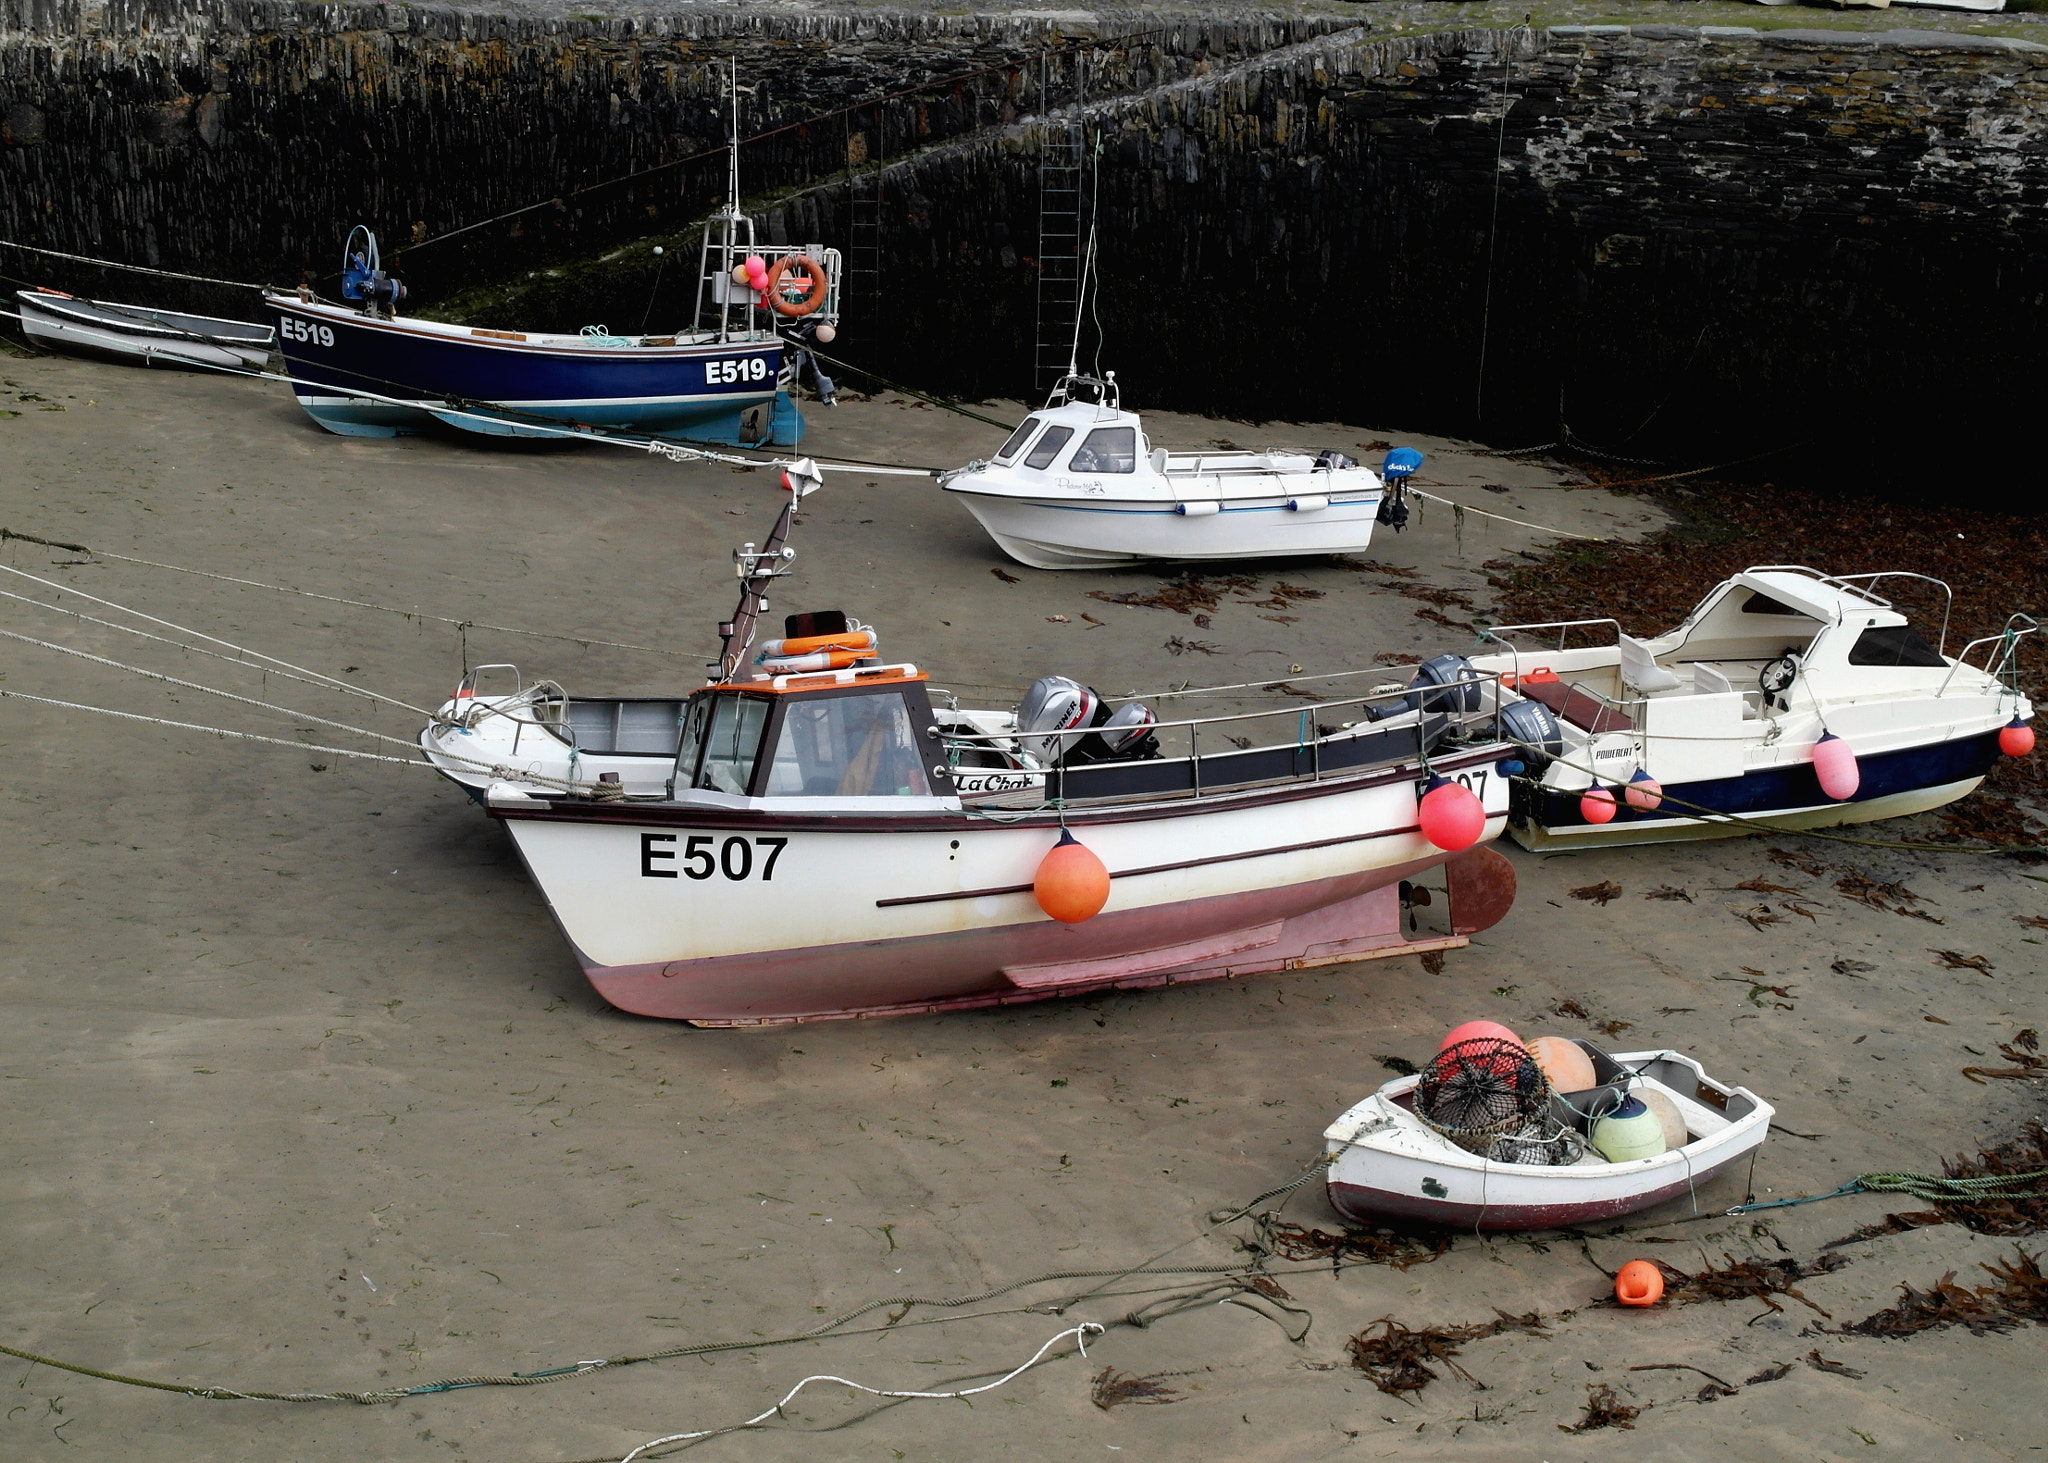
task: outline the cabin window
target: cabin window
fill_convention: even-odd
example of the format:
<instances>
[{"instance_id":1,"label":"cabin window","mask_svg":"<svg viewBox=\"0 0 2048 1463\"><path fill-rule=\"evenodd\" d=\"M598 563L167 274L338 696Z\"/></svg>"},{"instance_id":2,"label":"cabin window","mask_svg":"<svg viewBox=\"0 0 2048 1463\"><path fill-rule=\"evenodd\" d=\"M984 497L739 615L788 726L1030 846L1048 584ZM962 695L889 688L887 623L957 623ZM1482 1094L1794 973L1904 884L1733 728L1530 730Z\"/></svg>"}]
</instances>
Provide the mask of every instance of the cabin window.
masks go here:
<instances>
[{"instance_id":1,"label":"cabin window","mask_svg":"<svg viewBox=\"0 0 2048 1463\"><path fill-rule=\"evenodd\" d=\"M1042 423L1043 419L1035 415L1029 417L1018 427L995 455L996 460L1007 461L1013 457Z\"/></svg>"},{"instance_id":2,"label":"cabin window","mask_svg":"<svg viewBox=\"0 0 2048 1463\"><path fill-rule=\"evenodd\" d=\"M1766 595L1752 591L1742 607L1742 613L1751 614L1786 616L1803 616L1804 612Z\"/></svg>"},{"instance_id":3,"label":"cabin window","mask_svg":"<svg viewBox=\"0 0 2048 1463\"><path fill-rule=\"evenodd\" d=\"M1911 626L1872 626L1862 632L1847 655L1848 664L1859 666L1912 667L1935 669L1945 668L1947 663L1933 648L1928 646Z\"/></svg>"},{"instance_id":4,"label":"cabin window","mask_svg":"<svg viewBox=\"0 0 2048 1463\"><path fill-rule=\"evenodd\" d=\"M711 704L714 698L708 695L700 695L689 702L684 713L678 745L674 779L676 784L685 787L693 786L703 742L710 718Z\"/></svg>"},{"instance_id":5,"label":"cabin window","mask_svg":"<svg viewBox=\"0 0 2048 1463\"><path fill-rule=\"evenodd\" d=\"M770 705L762 698L725 695L716 698L696 787L741 796L748 795Z\"/></svg>"},{"instance_id":6,"label":"cabin window","mask_svg":"<svg viewBox=\"0 0 2048 1463\"><path fill-rule=\"evenodd\" d=\"M1136 466L1136 434L1133 426L1099 428L1092 431L1075 451L1069 465L1075 472L1134 473Z\"/></svg>"},{"instance_id":7,"label":"cabin window","mask_svg":"<svg viewBox=\"0 0 2048 1463\"><path fill-rule=\"evenodd\" d=\"M768 796L847 797L930 796L910 713L902 693L891 691L786 702L768 787Z\"/></svg>"},{"instance_id":8,"label":"cabin window","mask_svg":"<svg viewBox=\"0 0 2048 1463\"><path fill-rule=\"evenodd\" d=\"M1073 435L1072 429L1062 426L1053 426L1046 431L1025 461L1025 467L1041 470L1047 467Z\"/></svg>"}]
</instances>

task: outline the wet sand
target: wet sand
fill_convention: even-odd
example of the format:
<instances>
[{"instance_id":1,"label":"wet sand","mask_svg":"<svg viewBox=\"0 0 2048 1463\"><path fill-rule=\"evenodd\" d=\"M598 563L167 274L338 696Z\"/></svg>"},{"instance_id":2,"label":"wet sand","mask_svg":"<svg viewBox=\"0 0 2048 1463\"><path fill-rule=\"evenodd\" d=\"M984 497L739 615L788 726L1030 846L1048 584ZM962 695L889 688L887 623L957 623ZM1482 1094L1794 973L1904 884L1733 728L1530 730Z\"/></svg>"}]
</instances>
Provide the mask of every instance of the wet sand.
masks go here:
<instances>
[{"instance_id":1,"label":"wet sand","mask_svg":"<svg viewBox=\"0 0 2048 1463\"><path fill-rule=\"evenodd\" d=\"M2011 1133L2039 1104L2026 1083L1971 1084L1959 1071L2042 1017L2039 941L2012 917L2048 907L2048 888L2008 861L1777 839L1832 867L1815 876L1770 861L1765 840L1515 860L1523 895L1510 917L1430 975L1415 958L937 1018L709 1032L619 1015L589 991L496 826L426 772L0 701L9 770L0 1082L8 1119L3 1342L97 1367L182 1384L288 1391L374 1388L799 1331L880 1297L961 1297L1044 1272L1117 1269L1179 1245L1173 1264L1232 1265L1243 1224L1202 1237L1209 1214L1297 1176L1328 1120L1468 1017L1588 1036L1559 1001L1628 1025L1613 1047L1677 1046L1777 1103L1782 1126L1756 1164L1758 1198L1823 1192L1868 1169L1922 1170ZM464 1390L382 1406L195 1400L15 1363L0 1445L9 1458L577 1459L620 1455L650 1437L750 1418L809 1373L927 1390L992 1381L1078 1321L1110 1322L1109 1334L973 1401L884 1405L814 1388L768 1429L703 1444L708 1456L776 1458L2031 1458L2044 1333L1883 1341L1806 1334L1813 1310L1736 1301L1636 1314L1589 1307L1623 1258L1800 1257L1915 1200L1859 1197L1651 1232L1676 1242L1473 1239L1417 1268L1274 1266L1314 1326L1297 1346L1271 1317L1208 1294L1141 1329L1115 1323L1201 1277L1127 1279L1055 1316L1029 1311L1095 1283L1065 1280L842 1339L638 1365L520 1390ZM648 692L692 683L732 598L729 547L764 534L777 503L767 476L606 450L326 436L274 386L59 360L5 358L0 423L0 524L59 541L433 614L673 649L669 657L467 630L470 662L508 660L583 692ZM1117 691L1252 680L1464 645L1378 574L1311 561L1258 567L1257 578L1325 591L1286 610L1227 596L1212 622L1085 597L1157 585L1156 572L1040 574L1003 561L963 511L919 480L834 474L800 531L793 609L837 604L879 625L888 651L997 706L1048 670ZM463 660L453 627L12 542L0 562L422 706L444 698ZM1551 470L1395 432L1152 419L1163 444L1420 445L1431 491L1580 533L1645 533L1658 519L1643 501L1561 486ZM365 742L10 641L0 689L317 742ZM404 738L417 719L5 601L0 627ZM1415 1325L1490 1320L1495 1308L1550 1317L1549 1333L1480 1343L1414 1401L1381 1394L1344 1362L1344 1339L1384 1315ZM1944 1226L1846 1246L1850 1265L1800 1288L1839 1323L2012 1247ZM818 414L807 451L944 465L993 449L995 430L888 398ZM1484 561L1547 539L1431 506L1369 556L1486 605ZM1856 904L1834 887L1842 869L1905 882L1937 924ZM1103 1367L1163 1377L1172 1405L1096 1407L1089 1381ZM1600 1382L1644 1409L1632 1431L1561 1434ZM1754 928L1741 915L1790 896L1731 887L1757 878L1807 892L1809 914ZM1696 1373L1629 1366L1692 1365L1741 1387L1705 1406ZM1701 1192L1708 1213L1743 1199L1739 1175ZM1930 947L1986 957L1991 973L1943 968ZM1313 1184L1288 1216L1334 1222ZM1569 893L1610 879L1625 892L1601 906ZM1866 1374L1823 1373L1800 1360L1813 1349Z\"/></svg>"}]
</instances>

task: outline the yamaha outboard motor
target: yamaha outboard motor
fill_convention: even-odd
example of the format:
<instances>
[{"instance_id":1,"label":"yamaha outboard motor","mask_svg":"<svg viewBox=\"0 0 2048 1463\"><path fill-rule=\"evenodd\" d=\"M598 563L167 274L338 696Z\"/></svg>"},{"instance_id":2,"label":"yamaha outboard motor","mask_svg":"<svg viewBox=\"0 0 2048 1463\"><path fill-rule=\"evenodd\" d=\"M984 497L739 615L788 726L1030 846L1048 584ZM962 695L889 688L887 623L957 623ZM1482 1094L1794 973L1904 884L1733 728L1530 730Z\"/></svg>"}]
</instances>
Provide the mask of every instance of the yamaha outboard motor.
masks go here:
<instances>
[{"instance_id":1,"label":"yamaha outboard motor","mask_svg":"<svg viewBox=\"0 0 2048 1463\"><path fill-rule=\"evenodd\" d=\"M1044 676L1032 684L1016 711L1017 730L1021 746L1047 767L1060 763L1090 729L1109 718L1098 694L1066 676Z\"/></svg>"},{"instance_id":2,"label":"yamaha outboard motor","mask_svg":"<svg viewBox=\"0 0 2048 1463\"><path fill-rule=\"evenodd\" d=\"M1548 707L1538 702L1523 700L1503 705L1498 712L1499 736L1520 745L1531 774L1539 775L1552 759L1562 754L1564 741L1560 726Z\"/></svg>"},{"instance_id":3,"label":"yamaha outboard motor","mask_svg":"<svg viewBox=\"0 0 2048 1463\"><path fill-rule=\"evenodd\" d=\"M1390 491L1382 498L1377 515L1377 521L1388 526L1398 533L1404 529L1409 519L1409 510L1405 500L1405 481L1423 465L1424 455L1413 448L1394 448L1386 454L1380 475Z\"/></svg>"},{"instance_id":4,"label":"yamaha outboard motor","mask_svg":"<svg viewBox=\"0 0 2048 1463\"><path fill-rule=\"evenodd\" d=\"M342 293L345 299L362 303L374 313L380 309L388 315L406 295L405 285L382 272L376 236L369 229L359 224L352 230L344 250Z\"/></svg>"},{"instance_id":5,"label":"yamaha outboard motor","mask_svg":"<svg viewBox=\"0 0 2048 1463\"><path fill-rule=\"evenodd\" d=\"M1422 690L1423 694L1406 698L1408 705L1418 705L1426 712L1433 713L1477 711L1481 703L1483 680L1465 657L1454 654L1444 654L1429 659L1418 666L1409 684L1411 691Z\"/></svg>"}]
</instances>

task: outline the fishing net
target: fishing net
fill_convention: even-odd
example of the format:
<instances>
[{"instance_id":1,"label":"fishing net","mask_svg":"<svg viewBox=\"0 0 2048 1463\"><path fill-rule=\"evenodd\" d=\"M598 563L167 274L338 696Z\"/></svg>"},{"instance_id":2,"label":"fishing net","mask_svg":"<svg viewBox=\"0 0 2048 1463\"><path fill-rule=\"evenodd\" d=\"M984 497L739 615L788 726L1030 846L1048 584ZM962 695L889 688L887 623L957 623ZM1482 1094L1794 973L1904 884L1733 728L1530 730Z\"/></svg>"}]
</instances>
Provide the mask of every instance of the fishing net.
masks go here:
<instances>
[{"instance_id":1,"label":"fishing net","mask_svg":"<svg viewBox=\"0 0 2048 1463\"><path fill-rule=\"evenodd\" d=\"M1502 1136L1521 1134L1547 1117L1552 1088L1526 1049L1514 1041L1491 1037L1474 1037L1446 1046L1424 1069L1415 1091L1414 1111L1428 1127L1469 1151L1486 1156Z\"/></svg>"},{"instance_id":2,"label":"fishing net","mask_svg":"<svg viewBox=\"0 0 2048 1463\"><path fill-rule=\"evenodd\" d=\"M1587 1151L1586 1140L1579 1134L1552 1119L1536 1122L1511 1134L1495 1137L1484 1155L1495 1162L1530 1165L1569 1166L1577 1163Z\"/></svg>"}]
</instances>

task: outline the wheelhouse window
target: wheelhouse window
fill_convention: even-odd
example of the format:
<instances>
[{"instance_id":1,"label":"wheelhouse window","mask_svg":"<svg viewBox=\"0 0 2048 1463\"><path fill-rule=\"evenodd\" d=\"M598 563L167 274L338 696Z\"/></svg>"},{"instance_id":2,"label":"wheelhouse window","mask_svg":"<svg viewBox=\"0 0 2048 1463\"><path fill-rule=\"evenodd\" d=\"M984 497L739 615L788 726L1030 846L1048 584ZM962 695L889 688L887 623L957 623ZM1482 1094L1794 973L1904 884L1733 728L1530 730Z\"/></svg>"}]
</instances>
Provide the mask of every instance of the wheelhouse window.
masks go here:
<instances>
[{"instance_id":1,"label":"wheelhouse window","mask_svg":"<svg viewBox=\"0 0 2048 1463\"><path fill-rule=\"evenodd\" d=\"M1042 470L1050 464L1073 435L1072 429L1062 426L1053 426L1043 434L1025 461L1025 466L1032 469Z\"/></svg>"},{"instance_id":2,"label":"wheelhouse window","mask_svg":"<svg viewBox=\"0 0 2048 1463\"><path fill-rule=\"evenodd\" d=\"M997 461L1008 461L1019 451L1043 422L1042 418L1034 415L1029 417L1021 424L1015 430L999 451L994 456Z\"/></svg>"},{"instance_id":3,"label":"wheelhouse window","mask_svg":"<svg viewBox=\"0 0 2048 1463\"><path fill-rule=\"evenodd\" d=\"M733 695L716 696L700 769L695 782L695 787L747 797L766 724L770 703L763 698Z\"/></svg>"},{"instance_id":4,"label":"wheelhouse window","mask_svg":"<svg viewBox=\"0 0 2048 1463\"><path fill-rule=\"evenodd\" d=\"M930 796L919 745L906 701L900 691L891 690L787 702L768 782L768 796L849 797Z\"/></svg>"},{"instance_id":5,"label":"wheelhouse window","mask_svg":"<svg viewBox=\"0 0 2048 1463\"><path fill-rule=\"evenodd\" d=\"M1136 471L1136 432L1133 426L1099 428L1091 431L1074 453L1068 466L1075 472L1132 473Z\"/></svg>"},{"instance_id":6,"label":"wheelhouse window","mask_svg":"<svg viewBox=\"0 0 2048 1463\"><path fill-rule=\"evenodd\" d=\"M700 694L689 702L685 711L679 739L674 775L674 785L687 788L695 785L695 778L706 732L709 725L713 696Z\"/></svg>"},{"instance_id":7,"label":"wheelhouse window","mask_svg":"<svg viewBox=\"0 0 2048 1463\"><path fill-rule=\"evenodd\" d=\"M1910 667L1934 669L1945 668L1947 663L1933 648L1928 646L1911 626L1868 627L1861 633L1846 657L1850 665L1872 667Z\"/></svg>"}]
</instances>

